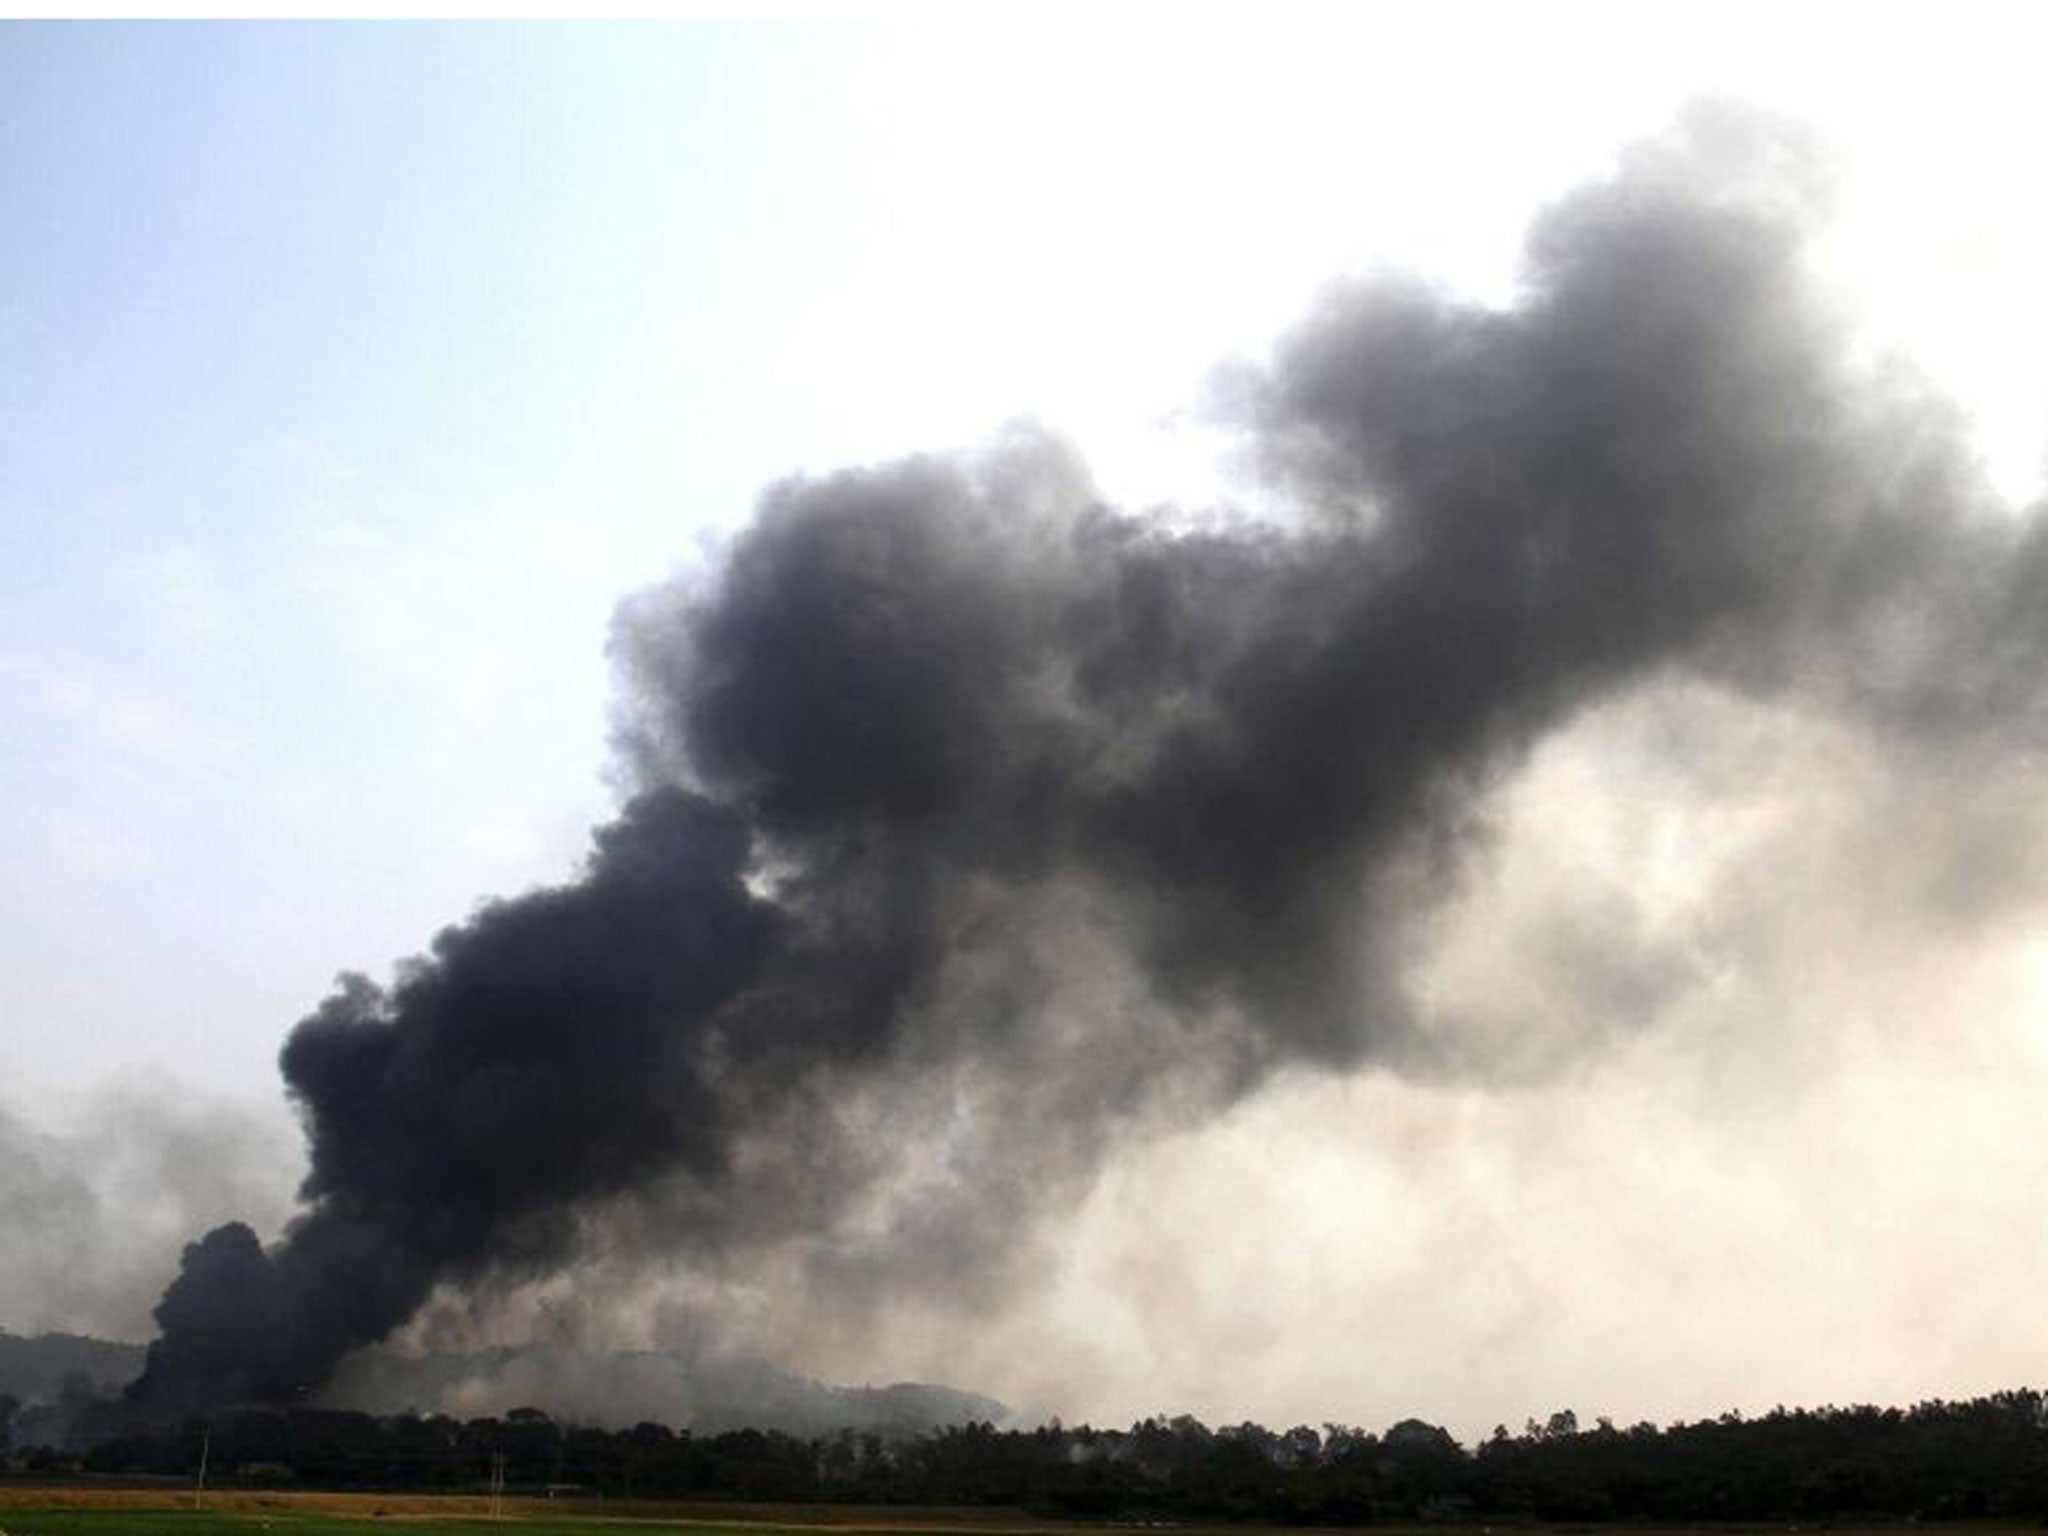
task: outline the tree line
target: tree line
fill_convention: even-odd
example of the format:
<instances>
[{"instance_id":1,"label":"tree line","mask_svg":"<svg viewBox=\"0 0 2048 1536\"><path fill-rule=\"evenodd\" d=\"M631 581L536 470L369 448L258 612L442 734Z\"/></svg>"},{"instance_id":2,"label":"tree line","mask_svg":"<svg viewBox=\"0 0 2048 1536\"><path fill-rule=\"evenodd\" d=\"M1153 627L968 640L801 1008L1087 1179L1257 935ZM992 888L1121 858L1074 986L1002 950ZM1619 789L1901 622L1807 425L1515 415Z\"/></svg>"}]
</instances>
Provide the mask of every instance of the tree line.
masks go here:
<instances>
[{"instance_id":1,"label":"tree line","mask_svg":"<svg viewBox=\"0 0 2048 1536\"><path fill-rule=\"evenodd\" d=\"M2030 1389L1904 1408L1833 1407L1621 1429L1603 1420L1585 1429L1569 1411L1463 1448L1446 1430L1410 1418L1377 1434L1338 1424L1273 1431L1252 1422L1214 1429L1190 1417L1149 1418L1122 1430L1060 1425L1008 1430L977 1422L898 1440L853 1431L806 1439L767 1429L699 1435L648 1422L617 1431L560 1424L536 1408L468 1420L412 1414L388 1417L317 1409L236 1408L164 1426L93 1422L88 1398L24 1410L0 1397L0 1457L12 1474L194 1474L204 1454L214 1483L393 1490L548 1489L600 1496L851 1503L1010 1506L1070 1517L1242 1519L1319 1525L1421 1519L1596 1521L2048 1517L2048 1399Z\"/></svg>"}]
</instances>

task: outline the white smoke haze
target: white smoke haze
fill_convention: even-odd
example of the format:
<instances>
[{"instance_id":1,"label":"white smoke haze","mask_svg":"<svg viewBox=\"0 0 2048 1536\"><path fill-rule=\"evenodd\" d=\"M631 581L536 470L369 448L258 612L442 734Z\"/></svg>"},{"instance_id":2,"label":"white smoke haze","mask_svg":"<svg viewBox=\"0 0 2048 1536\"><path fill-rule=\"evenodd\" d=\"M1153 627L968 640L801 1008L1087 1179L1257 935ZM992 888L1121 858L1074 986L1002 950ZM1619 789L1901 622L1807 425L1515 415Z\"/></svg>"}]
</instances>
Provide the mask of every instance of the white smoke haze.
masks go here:
<instances>
[{"instance_id":1,"label":"white smoke haze","mask_svg":"<svg viewBox=\"0 0 2048 1536\"><path fill-rule=\"evenodd\" d=\"M1056 1282L1003 1322L904 1316L888 1334L906 1371L957 1361L1004 1399L1110 1423L1170 1407L1228 1421L1385 1423L1414 1412L1472 1439L1557 1409L1661 1421L1798 1403L1899 1402L1989 1390L2037 1370L2048 1336L2033 1297L2048 1270L2048 1236L2035 1214L2048 1163L2038 1112L2048 1085L2048 900L2037 762L1927 766L1829 723L1672 683L1602 708L1550 741L1489 802L1496 834L1465 889L1436 915L1410 978L1457 1061L1483 1063L1490 1077L1290 1074L1213 1122L1137 1145L1112 1164L1069 1229Z\"/></svg>"},{"instance_id":2,"label":"white smoke haze","mask_svg":"<svg viewBox=\"0 0 2048 1536\"><path fill-rule=\"evenodd\" d=\"M301 1152L282 1117L176 1080L117 1079L67 1104L0 1102L0 1326L18 1334L69 1332L125 1341L146 1339L165 1273L195 1231L238 1216L274 1231L285 1222Z\"/></svg>"}]
</instances>

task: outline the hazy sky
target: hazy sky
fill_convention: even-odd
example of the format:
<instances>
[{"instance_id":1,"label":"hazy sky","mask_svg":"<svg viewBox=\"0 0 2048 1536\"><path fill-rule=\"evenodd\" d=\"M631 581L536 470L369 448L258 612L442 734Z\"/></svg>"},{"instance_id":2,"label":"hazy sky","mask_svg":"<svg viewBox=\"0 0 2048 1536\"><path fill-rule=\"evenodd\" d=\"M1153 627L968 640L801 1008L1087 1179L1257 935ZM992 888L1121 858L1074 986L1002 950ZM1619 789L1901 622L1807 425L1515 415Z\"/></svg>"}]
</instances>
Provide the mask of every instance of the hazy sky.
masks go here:
<instances>
[{"instance_id":1,"label":"hazy sky","mask_svg":"<svg viewBox=\"0 0 2048 1536\"><path fill-rule=\"evenodd\" d=\"M343 968L381 972L487 896L562 878L615 802L607 635L622 596L716 561L764 486L792 473L974 446L1024 416L1074 444L1106 500L1126 508L1264 497L1213 417L1213 369L1263 352L1336 278L1393 266L1469 299L1512 302L1528 219L1707 90L1809 122L1838 181L1822 261L1873 358L1895 348L1965 408L1990 481L2015 511L2040 497L2048 410L2048 224L2036 188L2048 123L2032 40L1994 10L1441 9L1423 15L1138 25L501 27L9 25L0 30L0 695L7 743L0 845L0 1203L36 1234L0 1256L0 1326L141 1334L181 1241L230 1214L276 1229L300 1171L275 1052ZM1464 1435L1564 1406L1628 1420L1793 1402L1954 1394L2041 1378L2048 1180L2048 931L2033 755L1953 765L1941 814L1925 809L1926 777L1837 721L1682 683L1609 701L1548 738L1491 799L1487 863L1441 911L1410 977L1504 1066L1484 1079L1290 1071L1220 1115L1135 1134L1076 1198L1030 1284L995 1314L908 1306L854 1330L791 1321L759 1278L753 1342L792 1367L850 1379L937 1378L1070 1419L1180 1410L1269 1421L1435 1417ZM1711 950L1719 979L1640 1028L1554 914ZM577 1279L595 1337L659 1343L665 1313L630 1266ZM1921 857L1895 867L1877 833L2013 865L1988 908Z\"/></svg>"}]
</instances>

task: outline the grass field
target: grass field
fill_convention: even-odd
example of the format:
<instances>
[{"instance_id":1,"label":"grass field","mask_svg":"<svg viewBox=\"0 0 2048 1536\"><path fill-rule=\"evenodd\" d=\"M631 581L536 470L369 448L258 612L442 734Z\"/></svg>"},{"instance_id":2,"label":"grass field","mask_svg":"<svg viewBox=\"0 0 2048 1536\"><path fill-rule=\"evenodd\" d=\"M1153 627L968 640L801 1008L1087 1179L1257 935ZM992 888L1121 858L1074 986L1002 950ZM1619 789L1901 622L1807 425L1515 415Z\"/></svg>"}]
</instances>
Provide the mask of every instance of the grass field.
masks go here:
<instances>
[{"instance_id":1,"label":"grass field","mask_svg":"<svg viewBox=\"0 0 2048 1536\"><path fill-rule=\"evenodd\" d=\"M486 1522L499 1530L512 1523L610 1527L622 1522L765 1532L777 1530L843 1530L847 1532L915 1532L915 1536L962 1532L993 1536L999 1532L1073 1532L1084 1529L1062 1520L1039 1520L1014 1509L937 1509L928 1505L861 1505L857 1503L746 1503L673 1499L524 1499L507 1494L495 1510L488 1493L305 1493L275 1489L206 1489L197 1512L237 1518L304 1518L308 1520ZM21 1536L7 1513L73 1513L77 1517L108 1513L195 1513L191 1485L12 1485L0 1482L0 1526L11 1536Z\"/></svg>"}]
</instances>

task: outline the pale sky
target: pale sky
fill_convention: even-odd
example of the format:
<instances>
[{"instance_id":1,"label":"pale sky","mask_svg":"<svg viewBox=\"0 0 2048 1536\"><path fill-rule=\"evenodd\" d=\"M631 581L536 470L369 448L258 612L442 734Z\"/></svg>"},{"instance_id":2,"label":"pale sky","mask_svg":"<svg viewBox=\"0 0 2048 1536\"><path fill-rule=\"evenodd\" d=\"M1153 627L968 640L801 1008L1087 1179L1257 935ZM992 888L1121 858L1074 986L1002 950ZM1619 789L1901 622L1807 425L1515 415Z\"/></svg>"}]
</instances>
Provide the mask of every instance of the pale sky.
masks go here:
<instances>
[{"instance_id":1,"label":"pale sky","mask_svg":"<svg viewBox=\"0 0 2048 1536\"><path fill-rule=\"evenodd\" d=\"M609 616L623 595L715 559L764 486L791 473L973 446L1023 416L1074 442L1108 500L1130 507L1254 496L1207 408L1213 369L1261 352L1331 281L1384 266L1506 303L1529 215L1709 91L1810 122L1840 167L1831 266L1874 351L1896 348L1962 402L1995 485L2018 507L2040 496L2048 409L2048 227L2038 184L2048 113L2024 8L1439 7L1149 21L623 26L6 25L0 33L0 697L7 751L0 831L0 1099L17 1179L101 1282L56 1295L54 1262L0 1261L0 1326L143 1334L148 1300L196 1224L245 1213L274 1230L298 1172L274 1054L341 969L380 973L486 897L565 877L611 809ZM1039 1299L972 1332L905 1319L859 1340L805 1337L783 1363L849 1379L938 1378L1049 1412L1384 1421L1414 1411L1470 1434L1565 1405L1626 1420L1849 1396L1908 1398L2038 1381L2047 1353L2048 1232L2031 1219L2048 1182L2035 1090L2048 1086L2048 951L2034 906L1989 946L1889 944L1883 966L1833 949L1760 997L1849 1020L1779 1071L1698 1020L1515 1095L1372 1078L1284 1082L1210 1126L1171 1129L1103 1173ZM1675 901L1726 878L1730 846L1788 859L1782 891L1834 858L1827 791L1802 777L1734 828L1713 821L1713 786L1659 758L1655 702L1578 725L1512 787L1495 904L1443 942L1444 986L1491 956L1524 962L1512 925L1558 861ZM1736 717L1726 738L1808 763L1851 750L1792 723ZM1957 994L1974 1000L1938 1040L1894 1025L1907 999ZM1242 1202L1246 1240L1212 1252L1215 1200ZM1850 1188L1873 1194L1825 1244L1809 1239ZM1353 1346L1304 1348L1299 1317L1334 1320ZM1261 1157L1293 1170L1280 1187L1230 1190ZM140 1236L78 1235L145 1206ZM1946 1257L1944 1290L1907 1262L1907 1247ZM1500 1267L1443 1272L1478 1242ZM1818 839L1796 860L1762 826ZM1567 852L1538 834L1572 805Z\"/></svg>"}]
</instances>

